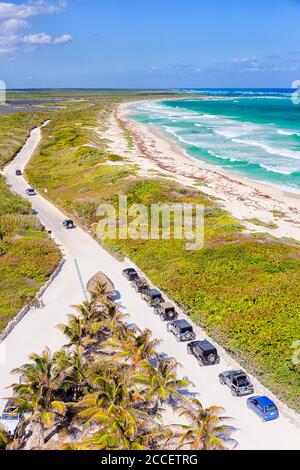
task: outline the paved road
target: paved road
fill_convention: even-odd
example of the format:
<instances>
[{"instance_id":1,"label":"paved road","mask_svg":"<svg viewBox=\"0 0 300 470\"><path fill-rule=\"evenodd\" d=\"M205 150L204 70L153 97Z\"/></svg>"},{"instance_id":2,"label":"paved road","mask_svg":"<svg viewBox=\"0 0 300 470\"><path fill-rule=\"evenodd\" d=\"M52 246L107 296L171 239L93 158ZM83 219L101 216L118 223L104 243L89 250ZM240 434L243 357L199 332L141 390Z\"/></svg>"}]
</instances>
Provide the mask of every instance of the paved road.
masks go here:
<instances>
[{"instance_id":1,"label":"paved road","mask_svg":"<svg viewBox=\"0 0 300 470\"><path fill-rule=\"evenodd\" d=\"M193 383L192 392L197 393L204 406L219 405L224 407L227 415L233 418L232 424L238 429L234 436L238 441L240 449L300 449L300 430L283 415L276 422L264 423L246 407L246 398L233 398L229 389L220 385L218 379L218 373L234 366L234 361L221 350L221 362L219 366L199 368L196 360L187 354L186 345L177 343L174 337L166 332L166 326L154 315L152 311L132 289L121 273L125 265L114 258L98 245L95 240L79 228L70 231L64 230L62 224L65 217L59 210L40 195L31 198L34 208L38 211L41 221L51 230L56 241L61 247L66 259L66 263L62 271L46 292L43 298L46 307L41 310L31 311L18 325L1 346L0 363L0 397L6 397L10 392L6 389L15 379L10 373L12 369L24 363L31 352L40 352L47 346L54 350L64 344L64 337L54 326L66 320L66 316L71 310L70 306L79 303L83 300L83 295L73 260L77 259L85 282L99 270L103 271L114 283L121 296L121 302L125 312L130 314L130 321L137 323L142 328L150 328L154 336L162 340L160 349L172 357L176 357L182 366L180 374L188 377ZM16 192L25 197L25 191L28 186L23 177L15 177L16 168L24 169L41 137L40 129L34 129L29 140L10 166L5 169L9 184ZM197 327L198 338L203 337L203 332ZM0 408L2 409L5 402L1 401ZM261 392L260 385L256 392Z\"/></svg>"}]
</instances>

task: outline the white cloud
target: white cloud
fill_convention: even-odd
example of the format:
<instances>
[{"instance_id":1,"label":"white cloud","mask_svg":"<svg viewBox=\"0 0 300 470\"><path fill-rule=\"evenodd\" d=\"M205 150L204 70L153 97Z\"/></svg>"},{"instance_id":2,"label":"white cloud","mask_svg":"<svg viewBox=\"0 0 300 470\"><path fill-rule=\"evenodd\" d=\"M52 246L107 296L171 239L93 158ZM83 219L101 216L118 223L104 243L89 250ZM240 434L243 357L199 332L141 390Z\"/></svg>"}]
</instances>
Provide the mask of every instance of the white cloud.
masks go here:
<instances>
[{"instance_id":1,"label":"white cloud","mask_svg":"<svg viewBox=\"0 0 300 470\"><path fill-rule=\"evenodd\" d=\"M64 34L64 35L58 37L54 39L53 44L63 44L69 42L71 42L73 38L72 37L72 36L68 34Z\"/></svg>"},{"instance_id":2,"label":"white cloud","mask_svg":"<svg viewBox=\"0 0 300 470\"><path fill-rule=\"evenodd\" d=\"M45 14L52 14L61 10L66 6L66 1L62 0L57 2L54 4L49 2L45 0L31 0L26 3L18 4L14 3L0 2L0 18L27 18L38 15Z\"/></svg>"},{"instance_id":3,"label":"white cloud","mask_svg":"<svg viewBox=\"0 0 300 470\"><path fill-rule=\"evenodd\" d=\"M23 30L29 28L29 24L26 20L13 18L7 20L1 24L1 31L3 35L9 35Z\"/></svg>"},{"instance_id":4,"label":"white cloud","mask_svg":"<svg viewBox=\"0 0 300 470\"><path fill-rule=\"evenodd\" d=\"M69 34L65 34L55 37L46 33L34 33L26 35L21 33L31 26L25 18L44 14L49 15L61 11L66 5L66 0L59 0L52 2L45 0L30 0L21 4L0 2L0 16L3 20L0 24L0 55L9 55L21 50L32 50L45 45L59 45L69 42L73 39Z\"/></svg>"},{"instance_id":5,"label":"white cloud","mask_svg":"<svg viewBox=\"0 0 300 470\"><path fill-rule=\"evenodd\" d=\"M24 43L30 45L42 45L57 44L61 44L72 41L72 37L69 35L65 35L57 37L52 37L52 36L45 33L40 33L36 34L32 34L25 36L22 38Z\"/></svg>"}]
</instances>

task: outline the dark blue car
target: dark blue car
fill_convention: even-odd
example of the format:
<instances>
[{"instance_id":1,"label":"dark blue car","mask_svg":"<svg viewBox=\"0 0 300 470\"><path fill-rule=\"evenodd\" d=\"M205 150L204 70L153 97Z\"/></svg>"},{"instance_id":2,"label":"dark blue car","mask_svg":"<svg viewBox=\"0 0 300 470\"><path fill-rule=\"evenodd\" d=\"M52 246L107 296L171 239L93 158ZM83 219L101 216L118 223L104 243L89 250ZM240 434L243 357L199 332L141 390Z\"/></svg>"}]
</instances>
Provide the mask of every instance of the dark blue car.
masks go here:
<instances>
[{"instance_id":1,"label":"dark blue car","mask_svg":"<svg viewBox=\"0 0 300 470\"><path fill-rule=\"evenodd\" d=\"M254 411L257 415L265 421L270 421L279 418L279 412L277 407L268 397L264 396L255 396L247 399L247 407Z\"/></svg>"}]
</instances>

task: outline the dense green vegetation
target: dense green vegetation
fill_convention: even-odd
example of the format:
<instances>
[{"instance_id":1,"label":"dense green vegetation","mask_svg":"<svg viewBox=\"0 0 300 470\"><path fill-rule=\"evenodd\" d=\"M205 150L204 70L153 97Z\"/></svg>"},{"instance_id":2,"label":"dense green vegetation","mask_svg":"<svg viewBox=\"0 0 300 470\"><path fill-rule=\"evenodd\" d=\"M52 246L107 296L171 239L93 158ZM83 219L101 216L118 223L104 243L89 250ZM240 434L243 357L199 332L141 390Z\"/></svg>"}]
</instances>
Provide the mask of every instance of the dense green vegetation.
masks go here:
<instances>
[{"instance_id":1,"label":"dense green vegetation","mask_svg":"<svg viewBox=\"0 0 300 470\"><path fill-rule=\"evenodd\" d=\"M60 259L59 251L43 232L37 218L31 215L31 208L28 203L9 191L2 176L0 182L0 332L26 302L32 298L54 270Z\"/></svg>"},{"instance_id":2,"label":"dense green vegetation","mask_svg":"<svg viewBox=\"0 0 300 470\"><path fill-rule=\"evenodd\" d=\"M0 180L0 333L7 324L24 305L28 300L32 299L54 270L60 259L60 254L53 242L49 240L38 222L37 218L31 215L31 207L29 203L10 191L6 184L5 179L1 175ZM37 116L29 113L18 113L20 114L0 115L0 166L10 160L16 152L24 143L29 134L30 129L44 120L41 115Z\"/></svg>"},{"instance_id":3,"label":"dense green vegetation","mask_svg":"<svg viewBox=\"0 0 300 470\"><path fill-rule=\"evenodd\" d=\"M17 152L23 145L25 141L29 136L30 130L43 122L44 118L43 113L35 113L26 112L22 113L0 115L0 168L2 168Z\"/></svg>"},{"instance_id":4,"label":"dense green vegetation","mask_svg":"<svg viewBox=\"0 0 300 470\"><path fill-rule=\"evenodd\" d=\"M198 400L180 392L190 386L190 381L177 377L177 360L170 358L162 359L157 352L158 340L152 338L149 330L132 330L123 323L124 315L118 310L118 306L107 296L105 286L99 285L91 296L91 300L77 307L77 314L69 315L68 324L57 325L66 337L66 346L53 354L47 348L41 355L31 354L30 361L13 372L22 378L22 383L18 382L12 385L14 394L11 399L17 413L28 413L28 417L19 424L14 437L0 430L0 449L15 450L158 450L165 449L224 450L233 429L225 424L222 414L224 410L218 407L204 408ZM170 398L173 403L173 423L163 427L163 409L170 408ZM190 418L185 425L176 424L178 416Z\"/></svg>"},{"instance_id":5,"label":"dense green vegetation","mask_svg":"<svg viewBox=\"0 0 300 470\"><path fill-rule=\"evenodd\" d=\"M119 194L127 194L130 203L139 202L149 205L156 202L198 202L206 205L205 249L195 252L187 252L182 243L173 241L106 241L106 246L118 255L126 255L133 259L156 284L187 310L194 320L203 326L225 347L277 394L300 411L300 368L292 363L292 345L300 336L300 301L298 291L300 280L300 249L287 240L281 242L264 235L244 235L240 224L218 207L217 202L209 198L199 191L186 189L166 179L151 178L142 180L136 176L137 169L125 161L119 166L110 166L106 144L92 129L98 122L103 128L114 103L129 97L116 95L109 98L96 99L92 102L72 104L73 109L63 111L54 117L49 127L44 130L44 140L27 173L33 185L48 188L50 198L88 227L97 222L96 211L98 204L109 201L115 203Z\"/></svg>"}]
</instances>

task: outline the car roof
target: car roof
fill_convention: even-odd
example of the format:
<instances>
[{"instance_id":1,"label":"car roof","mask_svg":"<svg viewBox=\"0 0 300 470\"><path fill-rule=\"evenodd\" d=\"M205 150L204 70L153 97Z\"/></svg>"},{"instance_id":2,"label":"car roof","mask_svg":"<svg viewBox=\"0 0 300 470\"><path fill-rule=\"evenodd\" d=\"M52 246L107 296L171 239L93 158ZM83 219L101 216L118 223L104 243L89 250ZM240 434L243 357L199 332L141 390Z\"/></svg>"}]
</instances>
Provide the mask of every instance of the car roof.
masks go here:
<instances>
[{"instance_id":1,"label":"car roof","mask_svg":"<svg viewBox=\"0 0 300 470\"><path fill-rule=\"evenodd\" d=\"M266 396L255 396L250 399L252 400L256 400L263 406L272 406L272 405L276 406L274 402Z\"/></svg>"},{"instance_id":2,"label":"car roof","mask_svg":"<svg viewBox=\"0 0 300 470\"><path fill-rule=\"evenodd\" d=\"M148 292L149 295L152 296L157 296L157 295L161 296L161 294L158 290L154 289L149 289Z\"/></svg>"},{"instance_id":3,"label":"car roof","mask_svg":"<svg viewBox=\"0 0 300 470\"><path fill-rule=\"evenodd\" d=\"M161 303L161 307L164 309L175 308L170 302L163 302L165 303Z\"/></svg>"},{"instance_id":4,"label":"car roof","mask_svg":"<svg viewBox=\"0 0 300 470\"><path fill-rule=\"evenodd\" d=\"M224 371L223 374L227 375L231 375L237 377L235 376L248 375L242 370L226 370L228 371Z\"/></svg>"},{"instance_id":5,"label":"car roof","mask_svg":"<svg viewBox=\"0 0 300 470\"><path fill-rule=\"evenodd\" d=\"M264 406L274 405L274 402L267 397L265 396L261 396L257 397L253 397L255 398Z\"/></svg>"},{"instance_id":6,"label":"car roof","mask_svg":"<svg viewBox=\"0 0 300 470\"><path fill-rule=\"evenodd\" d=\"M195 344L199 346L203 351L207 351L216 350L215 346L214 346L208 341L206 340L202 340L204 341L196 341Z\"/></svg>"},{"instance_id":7,"label":"car roof","mask_svg":"<svg viewBox=\"0 0 300 470\"><path fill-rule=\"evenodd\" d=\"M192 327L192 325L185 320L183 319L174 321L174 322L175 325L181 327L179 328Z\"/></svg>"}]
</instances>

